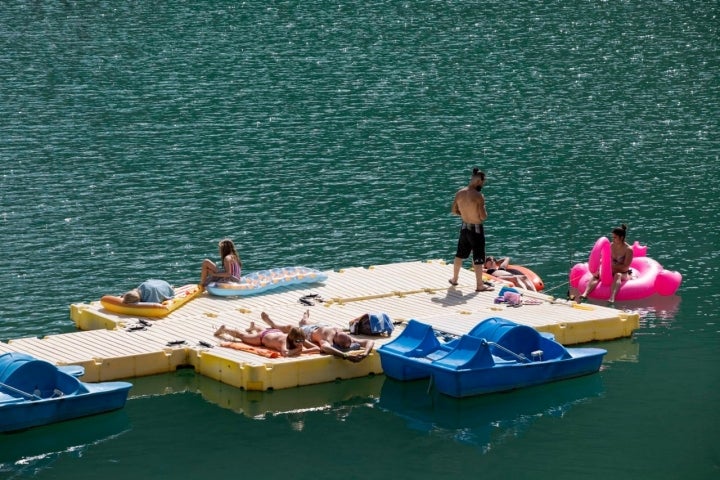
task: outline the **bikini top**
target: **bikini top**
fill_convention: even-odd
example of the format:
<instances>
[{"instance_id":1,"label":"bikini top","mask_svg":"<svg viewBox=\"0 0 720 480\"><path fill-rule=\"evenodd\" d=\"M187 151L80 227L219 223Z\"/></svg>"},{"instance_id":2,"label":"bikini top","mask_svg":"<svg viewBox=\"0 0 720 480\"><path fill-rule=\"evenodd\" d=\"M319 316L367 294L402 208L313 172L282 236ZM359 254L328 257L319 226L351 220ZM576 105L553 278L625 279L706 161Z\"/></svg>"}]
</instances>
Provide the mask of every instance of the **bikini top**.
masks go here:
<instances>
[{"instance_id":1,"label":"bikini top","mask_svg":"<svg viewBox=\"0 0 720 480\"><path fill-rule=\"evenodd\" d=\"M497 271L508 271L504 268L500 267L501 268L496 268L486 269L486 273L487 273L491 275Z\"/></svg>"}]
</instances>

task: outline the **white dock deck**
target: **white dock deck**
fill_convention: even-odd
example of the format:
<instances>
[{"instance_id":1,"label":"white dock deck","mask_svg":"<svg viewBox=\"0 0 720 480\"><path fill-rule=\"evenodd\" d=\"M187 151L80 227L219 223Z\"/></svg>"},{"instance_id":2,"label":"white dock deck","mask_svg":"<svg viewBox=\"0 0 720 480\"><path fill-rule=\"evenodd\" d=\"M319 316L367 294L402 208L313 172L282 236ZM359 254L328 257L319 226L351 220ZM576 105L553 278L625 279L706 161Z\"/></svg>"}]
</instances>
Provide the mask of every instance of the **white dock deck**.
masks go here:
<instances>
[{"instance_id":1,"label":"white dock deck","mask_svg":"<svg viewBox=\"0 0 720 480\"><path fill-rule=\"evenodd\" d=\"M381 265L369 268L353 268L328 272L328 280L322 284L282 287L256 296L236 297L213 297L205 293L162 319L142 319L150 324L142 330L141 318L114 314L103 309L99 302L71 305L71 317L82 331L39 338L16 339L0 345L0 351L22 351L57 364L76 364L85 367L84 381L93 382L138 377L173 371L181 366L191 366L199 373L227 384L249 390L280 389L382 373L379 355L374 353L360 363L353 363L325 355L304 355L295 359L282 358L272 359L251 353L220 347L213 333L221 324L245 330L253 320L261 326L260 313L265 311L278 323L297 323L308 308L311 320L346 328L350 320L367 312L385 312L396 322L415 318L449 334L462 334L486 318L498 316L554 334L557 340L566 345L628 337L639 325L639 315L594 305L576 305L541 294L526 292L524 297L543 300L542 304L514 307L493 303L498 291L475 293L474 273L463 269L458 287L451 287L447 281L452 275L452 266L438 260ZM312 306L301 305L299 298L309 293L318 293L326 301ZM390 339L376 340L376 347ZM400 326L392 336L402 331Z\"/></svg>"}]
</instances>

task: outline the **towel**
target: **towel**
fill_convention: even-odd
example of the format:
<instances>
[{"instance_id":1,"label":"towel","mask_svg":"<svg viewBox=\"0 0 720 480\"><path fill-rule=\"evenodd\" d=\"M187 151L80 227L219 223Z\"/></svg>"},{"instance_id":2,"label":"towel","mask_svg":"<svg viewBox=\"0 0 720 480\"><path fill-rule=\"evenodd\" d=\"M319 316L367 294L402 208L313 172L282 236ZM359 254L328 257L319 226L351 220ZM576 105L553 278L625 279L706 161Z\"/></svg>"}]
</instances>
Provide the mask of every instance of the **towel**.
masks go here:
<instances>
[{"instance_id":1,"label":"towel","mask_svg":"<svg viewBox=\"0 0 720 480\"><path fill-rule=\"evenodd\" d=\"M268 358L281 358L281 353L275 350L263 347L249 345L242 342L221 342L220 346L259 355ZM319 352L311 352L303 351L301 355L308 355L319 354Z\"/></svg>"}]
</instances>

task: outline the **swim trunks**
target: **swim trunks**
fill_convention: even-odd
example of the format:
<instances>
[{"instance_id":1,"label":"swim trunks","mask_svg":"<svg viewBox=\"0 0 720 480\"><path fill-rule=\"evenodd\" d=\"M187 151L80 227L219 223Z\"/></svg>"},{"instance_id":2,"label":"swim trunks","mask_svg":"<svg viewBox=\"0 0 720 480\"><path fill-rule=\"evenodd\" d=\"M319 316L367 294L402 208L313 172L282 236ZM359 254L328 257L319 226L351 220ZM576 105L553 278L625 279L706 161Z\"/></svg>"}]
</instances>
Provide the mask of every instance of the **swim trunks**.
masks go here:
<instances>
[{"instance_id":1,"label":"swim trunks","mask_svg":"<svg viewBox=\"0 0 720 480\"><path fill-rule=\"evenodd\" d=\"M463 223L461 227L456 253L456 257L464 259L468 258L472 251L473 257L473 263L476 265L482 265L485 261L485 242L484 228L482 224L469 224Z\"/></svg>"},{"instance_id":2,"label":"swim trunks","mask_svg":"<svg viewBox=\"0 0 720 480\"><path fill-rule=\"evenodd\" d=\"M304 333L306 338L310 339L313 332L319 328L319 325L313 324L311 325L304 325L300 327L301 329Z\"/></svg>"}]
</instances>

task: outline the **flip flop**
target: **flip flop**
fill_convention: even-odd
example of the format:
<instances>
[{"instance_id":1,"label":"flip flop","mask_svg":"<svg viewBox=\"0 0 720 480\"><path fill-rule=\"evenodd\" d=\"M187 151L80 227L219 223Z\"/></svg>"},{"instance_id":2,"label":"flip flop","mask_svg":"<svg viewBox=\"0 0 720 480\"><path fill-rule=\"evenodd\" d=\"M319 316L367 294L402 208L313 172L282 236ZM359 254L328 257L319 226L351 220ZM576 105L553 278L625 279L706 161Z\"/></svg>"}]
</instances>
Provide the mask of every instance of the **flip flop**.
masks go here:
<instances>
[{"instance_id":1,"label":"flip flop","mask_svg":"<svg viewBox=\"0 0 720 480\"><path fill-rule=\"evenodd\" d=\"M474 291L479 292L483 292L494 291L494 287L490 287L486 286L485 288L481 289L477 289Z\"/></svg>"},{"instance_id":2,"label":"flip flop","mask_svg":"<svg viewBox=\"0 0 720 480\"><path fill-rule=\"evenodd\" d=\"M315 304L308 296L304 296L299 299L299 301L300 303L307 306L312 306Z\"/></svg>"},{"instance_id":3,"label":"flip flop","mask_svg":"<svg viewBox=\"0 0 720 480\"><path fill-rule=\"evenodd\" d=\"M314 306L316 301L321 303L325 302L325 299L321 297L321 295L317 293L308 294L303 296L298 299L300 303L307 306Z\"/></svg>"},{"instance_id":4,"label":"flip flop","mask_svg":"<svg viewBox=\"0 0 720 480\"><path fill-rule=\"evenodd\" d=\"M524 299L522 303L524 305L539 305L543 304L543 301L538 299Z\"/></svg>"},{"instance_id":5,"label":"flip flop","mask_svg":"<svg viewBox=\"0 0 720 480\"><path fill-rule=\"evenodd\" d=\"M453 279L449 279L448 282L453 286L457 286L458 284L458 282L455 282L451 280Z\"/></svg>"}]
</instances>

